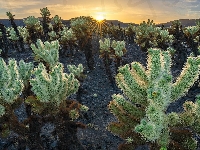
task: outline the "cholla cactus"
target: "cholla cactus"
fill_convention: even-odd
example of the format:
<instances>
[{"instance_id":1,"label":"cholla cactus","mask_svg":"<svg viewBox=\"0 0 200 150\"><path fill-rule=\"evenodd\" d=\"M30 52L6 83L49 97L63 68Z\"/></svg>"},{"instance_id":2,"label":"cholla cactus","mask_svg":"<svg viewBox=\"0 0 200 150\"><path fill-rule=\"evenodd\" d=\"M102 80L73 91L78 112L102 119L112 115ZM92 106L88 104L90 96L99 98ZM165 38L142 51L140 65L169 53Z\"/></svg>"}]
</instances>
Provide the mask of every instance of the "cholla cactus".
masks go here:
<instances>
[{"instance_id":1,"label":"cholla cactus","mask_svg":"<svg viewBox=\"0 0 200 150\"><path fill-rule=\"evenodd\" d=\"M125 36L127 36L128 40L132 42L134 41L134 39L136 32L136 28L138 28L134 25L130 23L129 25L128 23L128 27L125 28Z\"/></svg>"},{"instance_id":2,"label":"cholla cactus","mask_svg":"<svg viewBox=\"0 0 200 150\"><path fill-rule=\"evenodd\" d=\"M110 50L111 45L110 38L104 38L104 41L101 40L99 41L100 45L100 49L105 51L109 52Z\"/></svg>"},{"instance_id":3,"label":"cholla cactus","mask_svg":"<svg viewBox=\"0 0 200 150\"><path fill-rule=\"evenodd\" d=\"M7 28L7 30L9 33L9 37L8 38L14 41L20 40L19 39L19 37L17 36L15 31L13 27L9 28Z\"/></svg>"},{"instance_id":4,"label":"cholla cactus","mask_svg":"<svg viewBox=\"0 0 200 150\"><path fill-rule=\"evenodd\" d=\"M18 98L18 95L22 92L24 85L23 87L23 82L20 77L19 70L17 66L17 64L15 60L14 59L10 59L9 62L8 67L2 58L0 58L0 99L4 101L3 102L10 104L14 102L14 100Z\"/></svg>"},{"instance_id":5,"label":"cholla cactus","mask_svg":"<svg viewBox=\"0 0 200 150\"><path fill-rule=\"evenodd\" d=\"M77 79L76 80L73 74L69 74L63 73L63 65L60 63L53 67L51 72L48 74L43 64L41 62L38 67L39 68L35 68L33 72L33 75L35 75L35 78L30 80L30 84L32 85L32 89L31 89L36 95L39 101L43 102L44 103L51 103L55 105L55 106L59 106L61 102L63 102L69 95L73 94L78 91L79 83Z\"/></svg>"},{"instance_id":6,"label":"cholla cactus","mask_svg":"<svg viewBox=\"0 0 200 150\"><path fill-rule=\"evenodd\" d=\"M18 70L16 61L12 59L9 60L9 64L7 66L6 64L2 58L0 58L0 101L1 99L0 106L0 117L4 115L6 110L6 106L7 104L11 105L17 99L19 95L23 90L24 86L23 87L23 82L20 77L19 72Z\"/></svg>"},{"instance_id":7,"label":"cholla cactus","mask_svg":"<svg viewBox=\"0 0 200 150\"><path fill-rule=\"evenodd\" d=\"M113 40L112 43L111 47L115 50L115 55L119 57L122 57L124 55L125 45L125 41L117 41Z\"/></svg>"},{"instance_id":8,"label":"cholla cactus","mask_svg":"<svg viewBox=\"0 0 200 150\"><path fill-rule=\"evenodd\" d=\"M194 37L196 33L200 30L200 27L198 26L189 26L185 28L184 32L187 36L191 36Z\"/></svg>"},{"instance_id":9,"label":"cholla cactus","mask_svg":"<svg viewBox=\"0 0 200 150\"><path fill-rule=\"evenodd\" d=\"M71 28L69 29L66 28L68 27L64 27L64 29L60 32L61 38L60 39L61 43L68 43L70 41L76 41L77 39L75 34Z\"/></svg>"},{"instance_id":10,"label":"cholla cactus","mask_svg":"<svg viewBox=\"0 0 200 150\"><path fill-rule=\"evenodd\" d=\"M80 76L83 71L83 69L84 69L82 64L79 64L77 68L75 65L67 65L67 67L70 72L70 73L74 74L75 77L80 77Z\"/></svg>"},{"instance_id":11,"label":"cholla cactus","mask_svg":"<svg viewBox=\"0 0 200 150\"><path fill-rule=\"evenodd\" d=\"M136 32L136 39L134 40L139 46L140 44L141 50L146 51L147 51L147 49L152 47L155 48L160 48L164 50L166 50L168 46L168 44L172 44L174 37L171 35L168 34L170 33L166 30L162 30L162 28L160 27L156 27L154 22L153 24L153 20L150 22L149 18L147 23L145 23L145 21L138 26L137 26L135 30Z\"/></svg>"},{"instance_id":12,"label":"cholla cactus","mask_svg":"<svg viewBox=\"0 0 200 150\"><path fill-rule=\"evenodd\" d=\"M49 37L50 35L50 40L52 41L58 39L59 35L57 35L55 31L50 31L52 32L48 32Z\"/></svg>"},{"instance_id":13,"label":"cholla cactus","mask_svg":"<svg viewBox=\"0 0 200 150\"><path fill-rule=\"evenodd\" d=\"M113 100L109 103L109 108L114 115L116 115L119 120L119 123L113 123L109 125L108 129L112 132L119 135L126 140L129 137L133 139L133 143L131 146L132 149L141 144L144 144L145 140L155 144L156 143L158 144L156 150L158 147L167 148L170 142L170 132L174 133L174 130L168 127L172 125L168 115L165 113L170 103L175 102L179 98L185 94L198 78L199 73L200 69L200 57L190 57L188 58L184 68L180 75L177 79L175 83L172 82L171 67L171 59L168 51L162 51L159 49L153 48L148 50L148 57L147 72L142 65L137 62L131 63L131 68L128 64L124 66L119 68L119 72L116 77L116 81L119 87L123 90L124 94L128 99L123 96L119 94L115 94L112 96ZM185 143L184 148L188 149L187 148L190 143L195 144L195 142L191 135L185 135L191 142ZM172 147L180 146L184 142L181 138L177 143L180 143L180 145L172 145ZM188 123L190 118L184 117L180 113L178 115L188 121L184 121ZM193 126L200 126L197 124ZM173 124L178 124L177 122ZM186 126L189 125L185 123Z\"/></svg>"},{"instance_id":14,"label":"cholla cactus","mask_svg":"<svg viewBox=\"0 0 200 150\"><path fill-rule=\"evenodd\" d=\"M58 54L59 46L59 42L57 40L50 43L48 41L44 42L44 45L43 43L39 38L36 43L38 48L36 48L35 44L31 44L31 47L33 51L34 52L36 57L38 57L38 58L43 60L49 65L50 69L54 67L57 64L59 55Z\"/></svg>"},{"instance_id":15,"label":"cholla cactus","mask_svg":"<svg viewBox=\"0 0 200 150\"><path fill-rule=\"evenodd\" d=\"M104 38L104 41L100 40L99 39L100 47L100 51L101 53L100 57L103 57L104 53L107 52L109 53L109 56L110 58L115 57L122 57L126 51L125 45L125 41L117 41L113 40L111 43L110 38Z\"/></svg>"},{"instance_id":16,"label":"cholla cactus","mask_svg":"<svg viewBox=\"0 0 200 150\"><path fill-rule=\"evenodd\" d=\"M17 29L18 29L20 34L23 38L23 42L26 43L28 42L29 43L28 39L30 38L29 32L28 31L26 27L24 27L18 26Z\"/></svg>"},{"instance_id":17,"label":"cholla cactus","mask_svg":"<svg viewBox=\"0 0 200 150\"><path fill-rule=\"evenodd\" d=\"M14 19L14 15L15 16L14 14L13 16L11 12L6 12L6 14L9 18L9 20L10 20Z\"/></svg>"},{"instance_id":18,"label":"cholla cactus","mask_svg":"<svg viewBox=\"0 0 200 150\"><path fill-rule=\"evenodd\" d=\"M43 16L41 17L49 17L51 14L47 7L40 9L41 13L39 13Z\"/></svg>"},{"instance_id":19,"label":"cholla cactus","mask_svg":"<svg viewBox=\"0 0 200 150\"><path fill-rule=\"evenodd\" d=\"M57 15L55 15L52 20L54 20L52 21L56 24L62 24L62 20L61 17L60 17Z\"/></svg>"},{"instance_id":20,"label":"cholla cactus","mask_svg":"<svg viewBox=\"0 0 200 150\"><path fill-rule=\"evenodd\" d=\"M39 19L34 17L35 16L30 16L25 19L23 19L23 21L28 28L33 27L38 28L40 26L40 22Z\"/></svg>"},{"instance_id":21,"label":"cholla cactus","mask_svg":"<svg viewBox=\"0 0 200 150\"><path fill-rule=\"evenodd\" d=\"M79 37L82 38L86 38L86 37L91 35L94 30L95 25L96 21L93 18L84 16L79 16L81 17L72 18L70 21L70 25L72 29L75 33L77 38Z\"/></svg>"},{"instance_id":22,"label":"cholla cactus","mask_svg":"<svg viewBox=\"0 0 200 150\"><path fill-rule=\"evenodd\" d=\"M19 63L19 71L20 79L24 81L23 82L26 88L28 85L28 83L32 73L32 71L34 67L33 63L32 62L28 63L25 63L24 60L20 60Z\"/></svg>"}]
</instances>

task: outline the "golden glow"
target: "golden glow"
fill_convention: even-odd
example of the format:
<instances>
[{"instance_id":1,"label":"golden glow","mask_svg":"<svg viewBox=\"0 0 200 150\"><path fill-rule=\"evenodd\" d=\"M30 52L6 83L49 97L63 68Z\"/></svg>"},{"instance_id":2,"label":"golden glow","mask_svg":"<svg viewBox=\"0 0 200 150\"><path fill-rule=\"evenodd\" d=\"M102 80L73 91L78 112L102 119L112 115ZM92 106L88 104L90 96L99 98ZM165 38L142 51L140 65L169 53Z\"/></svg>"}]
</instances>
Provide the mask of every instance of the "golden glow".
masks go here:
<instances>
[{"instance_id":1,"label":"golden glow","mask_svg":"<svg viewBox=\"0 0 200 150\"><path fill-rule=\"evenodd\" d=\"M105 19L104 14L105 13L100 12L96 13L95 18L95 19L100 22L104 20Z\"/></svg>"},{"instance_id":2,"label":"golden glow","mask_svg":"<svg viewBox=\"0 0 200 150\"><path fill-rule=\"evenodd\" d=\"M104 17L102 15L98 15L96 18L96 20L100 21L104 20Z\"/></svg>"}]
</instances>

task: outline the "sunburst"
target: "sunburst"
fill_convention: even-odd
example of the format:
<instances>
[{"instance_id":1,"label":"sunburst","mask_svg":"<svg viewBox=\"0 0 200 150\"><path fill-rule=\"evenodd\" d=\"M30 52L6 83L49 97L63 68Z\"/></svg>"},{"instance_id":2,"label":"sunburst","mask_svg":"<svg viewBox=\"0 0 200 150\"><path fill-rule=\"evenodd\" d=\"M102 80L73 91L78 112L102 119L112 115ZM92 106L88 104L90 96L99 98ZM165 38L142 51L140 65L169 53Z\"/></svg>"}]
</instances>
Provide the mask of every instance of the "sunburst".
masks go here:
<instances>
[{"instance_id":1,"label":"sunburst","mask_svg":"<svg viewBox=\"0 0 200 150\"><path fill-rule=\"evenodd\" d=\"M103 29L107 27L107 24L104 13L97 13L95 19L96 20L95 25L93 29L95 29L96 34L99 35L100 34L101 39L102 37L102 30L105 30Z\"/></svg>"}]
</instances>

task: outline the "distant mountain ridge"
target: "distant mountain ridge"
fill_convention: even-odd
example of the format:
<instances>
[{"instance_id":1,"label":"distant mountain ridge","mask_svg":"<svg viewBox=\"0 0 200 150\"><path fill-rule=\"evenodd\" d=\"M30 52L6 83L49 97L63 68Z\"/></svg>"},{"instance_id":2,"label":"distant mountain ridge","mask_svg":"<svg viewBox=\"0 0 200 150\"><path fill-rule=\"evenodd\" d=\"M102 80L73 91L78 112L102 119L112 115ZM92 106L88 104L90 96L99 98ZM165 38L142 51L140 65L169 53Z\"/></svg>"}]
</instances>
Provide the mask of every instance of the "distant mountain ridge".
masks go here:
<instances>
[{"instance_id":1,"label":"distant mountain ridge","mask_svg":"<svg viewBox=\"0 0 200 150\"><path fill-rule=\"evenodd\" d=\"M196 24L194 23L198 20L200 20L200 19L179 19L179 20L183 26L184 27L191 26L195 26ZM127 27L129 23L124 23L120 21L116 20L106 20L106 22L111 23L111 22L115 25L121 24L119 25L122 27ZM9 19L0 19L0 23L4 24L7 27L11 27L11 23L10 23ZM158 26L161 26L163 24L165 28L166 27L170 27L172 25L172 21L168 21L170 22L155 24ZM16 19L14 20L17 25L20 26L25 26L24 22L23 24L23 19ZM70 21L68 20L62 20L63 24L66 24L68 26L70 25ZM132 23L136 26L140 25L138 24Z\"/></svg>"}]
</instances>

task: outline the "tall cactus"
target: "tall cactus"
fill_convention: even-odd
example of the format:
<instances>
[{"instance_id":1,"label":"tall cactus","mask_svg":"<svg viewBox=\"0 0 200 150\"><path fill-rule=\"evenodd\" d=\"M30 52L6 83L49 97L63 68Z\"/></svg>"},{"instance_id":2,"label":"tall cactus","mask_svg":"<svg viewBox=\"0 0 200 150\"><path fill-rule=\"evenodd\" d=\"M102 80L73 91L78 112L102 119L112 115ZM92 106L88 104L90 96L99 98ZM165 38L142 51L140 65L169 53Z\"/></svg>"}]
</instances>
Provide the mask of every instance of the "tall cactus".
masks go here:
<instances>
[{"instance_id":1,"label":"tall cactus","mask_svg":"<svg viewBox=\"0 0 200 150\"><path fill-rule=\"evenodd\" d=\"M189 57L181 74L177 79L175 83L172 82L171 67L171 60L169 52L154 48L150 48L148 51L148 61L147 68L146 72L145 69L140 63L136 62L131 63L131 68L128 64L124 66L119 68L119 72L116 77L116 81L119 87L123 90L125 97L119 94L115 94L112 96L113 100L109 103L109 108L114 115L119 119L119 123L111 123L108 127L109 130L114 133L125 139L133 139L132 144L128 143L119 147L122 149L135 149L137 145L144 144L146 140L152 146L157 149L160 148L168 148L169 143L173 143L177 141L177 138L174 142L170 137L170 132L174 133L177 129L170 128L172 124L170 120L171 116L166 113L167 108L171 102L173 102L185 94L194 83L197 79L199 74L200 68L200 57ZM185 136L191 140L183 146L183 149L187 149L191 143L195 145L196 143L193 138L191 134ZM182 142L180 138L177 145L171 145L174 149L180 148ZM181 115L184 113L176 114L177 115L187 120L191 119ZM176 126L185 128L181 124L176 123ZM182 132L182 136L186 133Z\"/></svg>"}]
</instances>

